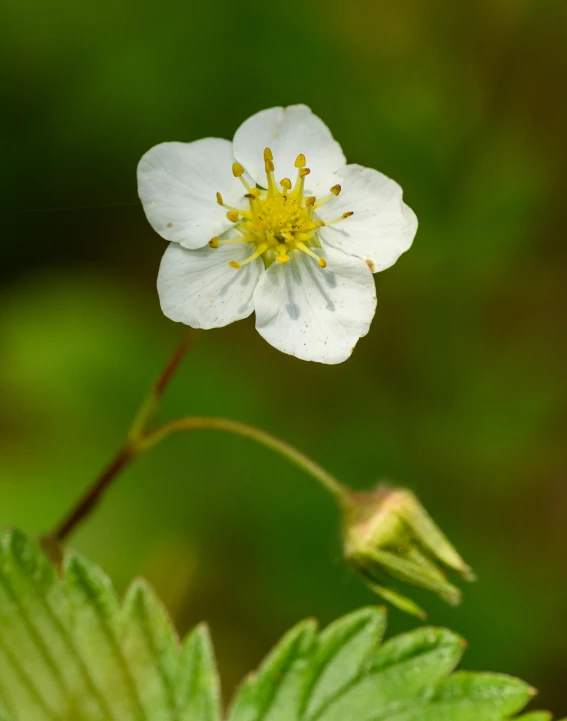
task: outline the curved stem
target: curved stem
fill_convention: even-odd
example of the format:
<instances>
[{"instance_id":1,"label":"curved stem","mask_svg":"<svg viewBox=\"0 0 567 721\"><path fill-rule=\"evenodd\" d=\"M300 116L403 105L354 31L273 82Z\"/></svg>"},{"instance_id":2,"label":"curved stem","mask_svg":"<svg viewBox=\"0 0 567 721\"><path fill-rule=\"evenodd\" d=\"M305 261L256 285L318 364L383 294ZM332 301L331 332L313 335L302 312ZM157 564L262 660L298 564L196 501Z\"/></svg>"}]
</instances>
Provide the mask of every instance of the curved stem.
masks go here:
<instances>
[{"instance_id":1,"label":"curved stem","mask_svg":"<svg viewBox=\"0 0 567 721\"><path fill-rule=\"evenodd\" d=\"M186 417L168 422L148 432L141 441L140 450L146 451L165 438L172 434L188 431L203 430L213 430L229 432L254 441L276 452L317 480L325 489L331 493L343 508L351 508L353 503L350 491L338 481L335 477L306 455L288 443L262 430L241 422L225 418L215 417Z\"/></svg>"},{"instance_id":2,"label":"curved stem","mask_svg":"<svg viewBox=\"0 0 567 721\"><path fill-rule=\"evenodd\" d=\"M141 406L132 423L125 442L114 458L82 496L72 507L52 532L43 536L45 544L60 544L86 519L102 499L103 495L123 469L129 465L138 455L149 450L160 441L174 433L197 430L216 430L228 432L250 439L276 452L317 480L336 500L343 509L351 509L354 503L351 492L321 466L288 443L262 430L241 422L217 417L188 417L174 420L152 429L147 428L159 408L165 390L191 342L193 337L191 333L186 336L169 361Z\"/></svg>"}]
</instances>

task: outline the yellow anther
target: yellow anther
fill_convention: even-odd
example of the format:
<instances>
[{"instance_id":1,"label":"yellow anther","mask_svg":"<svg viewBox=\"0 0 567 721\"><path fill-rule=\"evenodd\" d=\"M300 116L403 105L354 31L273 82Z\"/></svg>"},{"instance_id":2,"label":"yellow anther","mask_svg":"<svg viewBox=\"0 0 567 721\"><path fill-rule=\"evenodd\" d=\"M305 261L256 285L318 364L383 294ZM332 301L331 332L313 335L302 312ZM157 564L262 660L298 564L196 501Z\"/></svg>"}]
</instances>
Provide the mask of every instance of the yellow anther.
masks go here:
<instances>
[{"instance_id":1,"label":"yellow anther","mask_svg":"<svg viewBox=\"0 0 567 721\"><path fill-rule=\"evenodd\" d=\"M352 211L347 212L343 213L342 218L345 219L353 215L355 213Z\"/></svg>"},{"instance_id":2,"label":"yellow anther","mask_svg":"<svg viewBox=\"0 0 567 721\"><path fill-rule=\"evenodd\" d=\"M226 204L220 192L216 193L217 203L225 208L226 216L238 232L234 237L222 239L217 236L210 239L208 246L214 249L226 244L250 243L252 253L243 260L229 260L228 265L236 270L261 258L268 252L269 258L266 264L273 261L283 264L288 263L294 251L310 255L320 268L327 268L327 260L319 255L317 233L320 227L340 221L350 216L352 212L345 213L341 216L327 222L313 219L313 211L342 192L339 184L330 188L330 194L318 201L315 196L307 196L304 191L305 178L311 171L306 165L305 154L298 155L295 162L297 176L294 185L289 178L283 178L277 183L274 171L274 157L271 148L265 148L263 155L267 179L266 190L250 186L246 179L245 167L237 161L232 164L232 173L244 186L244 198L249 201L249 209L244 209Z\"/></svg>"},{"instance_id":3,"label":"yellow anther","mask_svg":"<svg viewBox=\"0 0 567 721\"><path fill-rule=\"evenodd\" d=\"M243 167L240 163L236 162L232 164L232 170L234 177L239 177L243 175L245 171Z\"/></svg>"}]
</instances>

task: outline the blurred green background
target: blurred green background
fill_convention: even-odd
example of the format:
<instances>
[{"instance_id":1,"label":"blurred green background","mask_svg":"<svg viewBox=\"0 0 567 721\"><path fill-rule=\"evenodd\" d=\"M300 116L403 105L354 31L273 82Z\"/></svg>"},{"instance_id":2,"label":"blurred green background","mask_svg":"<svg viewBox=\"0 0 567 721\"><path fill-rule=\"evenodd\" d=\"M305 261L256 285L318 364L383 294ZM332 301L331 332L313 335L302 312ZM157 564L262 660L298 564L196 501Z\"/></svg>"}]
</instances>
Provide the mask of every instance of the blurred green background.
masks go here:
<instances>
[{"instance_id":1,"label":"blurred green background","mask_svg":"<svg viewBox=\"0 0 567 721\"><path fill-rule=\"evenodd\" d=\"M377 276L379 307L370 333L347 363L333 367L304 363L273 350L256 334L252 319L202 335L170 388L162 415L221 414L259 425L294 443L352 486L363 489L382 476L413 488L480 577L457 610L418 593L434 624L452 626L470 641L464 665L518 674L540 688L539 705L566 713L567 622L567 392L565 190L567 167L567 4L562 0L397 0L318 0L257 3L112 0L90 3L7 0L0 12L2 111L0 382L0 521L36 534L53 524L114 453L138 404L184 331L160 314L154 282L165 243L148 225L136 197L135 167L143 152L161 141L231 136L243 119L267 106L305 102L328 123L350 161L377 168L399 181L421 224L414 246L393 268ZM266 450L223 434L198 433L169 440L129 469L71 543L105 568L121 590L135 574L152 580L182 632L204 618L212 627L227 696L287 626L310 614L325 622L375 599L341 562L337 512L332 502L310 479ZM390 633L416 624L392 610Z\"/></svg>"}]
</instances>

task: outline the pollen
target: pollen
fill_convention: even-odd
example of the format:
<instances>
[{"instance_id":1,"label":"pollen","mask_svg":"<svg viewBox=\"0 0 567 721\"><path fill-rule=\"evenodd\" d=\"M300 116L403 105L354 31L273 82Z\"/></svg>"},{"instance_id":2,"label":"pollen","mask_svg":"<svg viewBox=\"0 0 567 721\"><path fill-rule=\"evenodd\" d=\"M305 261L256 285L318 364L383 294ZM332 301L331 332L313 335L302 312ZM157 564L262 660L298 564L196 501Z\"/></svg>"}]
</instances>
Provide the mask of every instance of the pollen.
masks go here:
<instances>
[{"instance_id":1,"label":"pollen","mask_svg":"<svg viewBox=\"0 0 567 721\"><path fill-rule=\"evenodd\" d=\"M321 243L318 233L321 228L341 222L351 216L353 212L345 212L335 219L326 221L317 216L317 209L336 198L341 192L341 186L337 184L330 188L329 194L318 200L315 196L305 192L305 180L311 173L306 157L303 153L298 154L294 162L297 173L295 183L285 176L278 184L274 175L277 161L271 149L266 147L263 154L266 177L265 187L250 187L245 178L245 169L238 161L232 164L232 173L244 186L243 200L249 207L244 209L225 204L222 194L216 193L216 202L226 209L226 218L233 224L233 228L240 235L221 240L216 236L207 243L212 249L228 243L250 243L250 255L243 260L229 260L229 266L237 270L261 258L266 268L274 262L284 265L288 263L296 252L309 256L321 270L327 268L327 261L323 256Z\"/></svg>"}]
</instances>

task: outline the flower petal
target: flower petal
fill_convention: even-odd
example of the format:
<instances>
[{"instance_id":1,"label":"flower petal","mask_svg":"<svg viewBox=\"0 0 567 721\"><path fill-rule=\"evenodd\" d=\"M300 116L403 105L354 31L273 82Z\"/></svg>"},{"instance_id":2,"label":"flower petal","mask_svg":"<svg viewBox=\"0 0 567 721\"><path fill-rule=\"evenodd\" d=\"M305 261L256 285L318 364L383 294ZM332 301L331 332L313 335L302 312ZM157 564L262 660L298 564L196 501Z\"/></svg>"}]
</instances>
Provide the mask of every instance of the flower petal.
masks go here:
<instances>
[{"instance_id":1,"label":"flower petal","mask_svg":"<svg viewBox=\"0 0 567 721\"><path fill-rule=\"evenodd\" d=\"M334 225L321 228L319 234L324 248L331 246L364 260L373 272L381 271L393 265L402 253L410 247L417 230L417 219L414 213L402 200L402 189L397 183L378 171L353 164L339 170L327 178L325 185L320 185L316 193L317 197L327 195L330 187L338 183L342 187L341 194L316 210L319 219L328 220L341 216L345 212L353 211L354 215Z\"/></svg>"},{"instance_id":2,"label":"flower petal","mask_svg":"<svg viewBox=\"0 0 567 721\"><path fill-rule=\"evenodd\" d=\"M306 186L309 188L323 178L344 165L346 161L340 146L333 138L330 131L321 119L316 116L305 104L286 107L276 107L261 111L247 119L236 131L233 142L233 148L236 159L241 163L260 186L266 187L266 177L263 151L268 146L273 152L276 176L277 180L287 177L294 181L297 171L294 164L297 156L302 153L306 156L307 164L312 173L306 178Z\"/></svg>"},{"instance_id":3,"label":"flower petal","mask_svg":"<svg viewBox=\"0 0 567 721\"><path fill-rule=\"evenodd\" d=\"M220 192L228 204L237 204L245 191L232 173L233 154L231 142L216 138L205 138L191 143L173 142L162 143L150 149L141 159L138 166L138 192L148 219L155 230L164 238L192 249L205 246L212 237L219 235L234 225L226 218L226 211L216 202L216 193Z\"/></svg>"},{"instance_id":4,"label":"flower petal","mask_svg":"<svg viewBox=\"0 0 567 721\"><path fill-rule=\"evenodd\" d=\"M172 242L165 251L159 271L157 285L162 311L169 318L193 327L206 329L224 326L249 316L253 311L253 291L264 268L263 263L258 259L237 270L227 264L232 259L242 262L253 251L248 243L222 245L217 248L206 247L198 250L187 250Z\"/></svg>"},{"instance_id":5,"label":"flower petal","mask_svg":"<svg viewBox=\"0 0 567 721\"><path fill-rule=\"evenodd\" d=\"M320 269L312 258L298 251L293 252L287 264L273 263L262 276L254 293L257 330L270 344L282 351L302 359L331 364L341 363L349 357L358 339L367 333L376 308L375 286L371 272L363 261L331 249L326 256L327 268Z\"/></svg>"}]
</instances>

